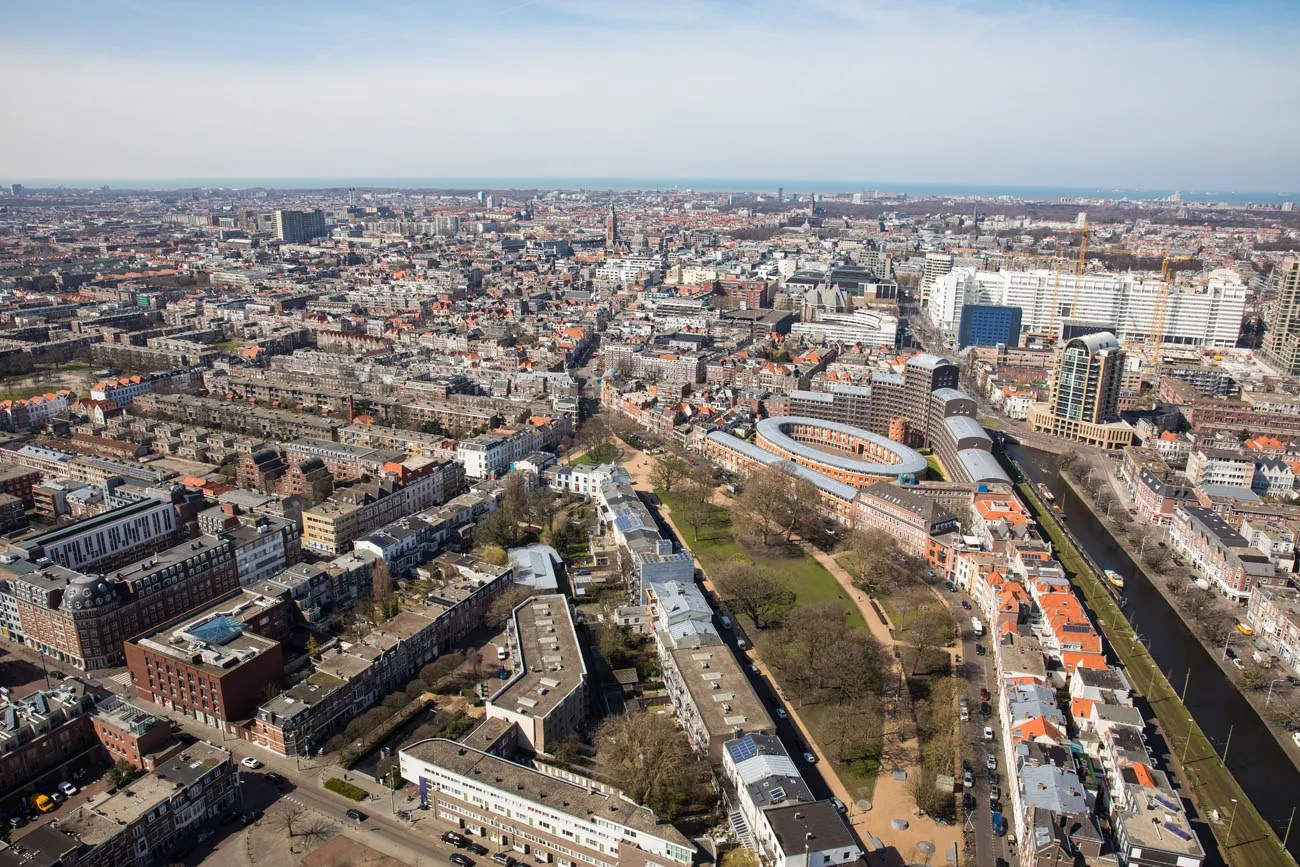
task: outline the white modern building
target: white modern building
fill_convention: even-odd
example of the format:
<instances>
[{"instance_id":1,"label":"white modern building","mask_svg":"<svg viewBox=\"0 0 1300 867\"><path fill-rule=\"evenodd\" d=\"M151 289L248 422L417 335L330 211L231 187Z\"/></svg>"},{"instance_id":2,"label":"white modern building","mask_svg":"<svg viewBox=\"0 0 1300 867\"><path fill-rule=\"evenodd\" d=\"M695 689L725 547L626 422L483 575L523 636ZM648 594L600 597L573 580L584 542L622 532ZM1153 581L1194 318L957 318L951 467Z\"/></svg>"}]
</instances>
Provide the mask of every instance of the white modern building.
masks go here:
<instances>
[{"instance_id":1,"label":"white modern building","mask_svg":"<svg viewBox=\"0 0 1300 867\"><path fill-rule=\"evenodd\" d=\"M508 470L514 462L529 455L541 447L542 439L538 431L530 427L525 427L515 431L493 431L459 442L457 449L457 461L463 465L466 475L471 478L492 478Z\"/></svg>"},{"instance_id":2,"label":"white modern building","mask_svg":"<svg viewBox=\"0 0 1300 867\"><path fill-rule=\"evenodd\" d=\"M588 778L537 763L527 767L450 740L433 739L415 743L399 752L402 778L417 785L421 805L441 822L450 822L463 834L503 848L522 862L574 867L685 867L693 862L696 847L671 824L659 823L652 811L631 801L622 793Z\"/></svg>"},{"instance_id":3,"label":"white modern building","mask_svg":"<svg viewBox=\"0 0 1300 867\"><path fill-rule=\"evenodd\" d=\"M897 340L898 318L876 309L862 308L849 313L840 313L823 310L818 312L816 321L795 323L791 327L791 334L827 341L873 345L895 346Z\"/></svg>"},{"instance_id":4,"label":"white modern building","mask_svg":"<svg viewBox=\"0 0 1300 867\"><path fill-rule=\"evenodd\" d=\"M945 334L956 334L963 306L974 302L1019 307L1022 311L1022 332L1059 335L1066 320L1110 330L1123 342L1148 342L1154 334L1163 281L1130 274L1056 272L1047 270L983 272L970 268L957 268L935 280L929 294L928 315L935 328ZM1163 329L1165 344L1228 349L1236 344L1246 307L1247 287L1236 272L1220 268L1197 278L1194 283L1173 285L1164 306Z\"/></svg>"}]
</instances>

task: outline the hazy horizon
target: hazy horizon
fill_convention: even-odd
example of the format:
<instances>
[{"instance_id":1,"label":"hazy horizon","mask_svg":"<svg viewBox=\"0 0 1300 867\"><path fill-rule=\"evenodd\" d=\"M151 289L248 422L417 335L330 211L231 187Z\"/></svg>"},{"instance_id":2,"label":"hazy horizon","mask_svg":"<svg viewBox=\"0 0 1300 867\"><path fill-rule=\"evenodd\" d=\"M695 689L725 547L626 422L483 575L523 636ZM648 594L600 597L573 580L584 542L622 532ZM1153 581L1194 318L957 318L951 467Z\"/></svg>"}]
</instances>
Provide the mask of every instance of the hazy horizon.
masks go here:
<instances>
[{"instance_id":1,"label":"hazy horizon","mask_svg":"<svg viewBox=\"0 0 1300 867\"><path fill-rule=\"evenodd\" d=\"M0 74L19 85L0 92L8 134L0 140L0 168L10 180L359 177L694 178L940 178L914 183L1112 189L1259 191L1300 190L1300 118L1280 105L1276 95L1300 91L1293 46L1300 28L1300 4L1261 0L1225 4L1152 0L1147 3L925 0L905 5L863 0L493 0L470 4L385 0L362 7L336 0L226 3L218 16L197 0L54 0L9 8Z\"/></svg>"}]
</instances>

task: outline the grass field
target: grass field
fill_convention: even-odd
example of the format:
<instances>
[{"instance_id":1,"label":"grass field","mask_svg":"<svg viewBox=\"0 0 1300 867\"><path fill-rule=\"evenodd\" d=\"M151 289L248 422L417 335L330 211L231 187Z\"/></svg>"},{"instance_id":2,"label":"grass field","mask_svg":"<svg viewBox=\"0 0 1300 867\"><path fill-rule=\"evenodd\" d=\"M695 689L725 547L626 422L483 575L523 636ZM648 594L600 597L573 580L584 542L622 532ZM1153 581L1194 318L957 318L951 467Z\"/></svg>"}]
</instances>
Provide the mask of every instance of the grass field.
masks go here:
<instances>
[{"instance_id":1,"label":"grass field","mask_svg":"<svg viewBox=\"0 0 1300 867\"><path fill-rule=\"evenodd\" d=\"M1144 646L1119 607L1027 483L1021 482L1017 487L1055 547L1057 557L1078 588L1135 685L1156 714L1170 747L1186 757L1183 767L1203 817L1215 809L1221 818L1233 817L1231 839L1224 839L1228 825L1210 823L1229 866L1294 865L1273 829L1251 803Z\"/></svg>"},{"instance_id":2,"label":"grass field","mask_svg":"<svg viewBox=\"0 0 1300 867\"><path fill-rule=\"evenodd\" d=\"M949 479L942 464L937 456L933 454L925 455L930 471L931 477L937 480L943 481Z\"/></svg>"},{"instance_id":3,"label":"grass field","mask_svg":"<svg viewBox=\"0 0 1300 867\"><path fill-rule=\"evenodd\" d=\"M733 560L742 560L756 564L772 577L781 582L796 594L796 604L808 604L828 601L837 602L846 610L848 627L866 629L866 623L834 577L812 557L801 552L795 556L750 556L734 538L728 511L718 507L715 525L701 529L700 539L693 539L689 526L678 525L683 535L682 540L695 554L705 572ZM878 767L873 764L832 762L835 771L849 791L869 799ZM803 705L797 712L810 728L813 740L824 743L829 741L822 735L835 715L844 712L837 704ZM771 654L769 649L778 639L772 630L751 629L746 630L761 657ZM680 501L675 495L657 491L656 494L671 513Z\"/></svg>"},{"instance_id":4,"label":"grass field","mask_svg":"<svg viewBox=\"0 0 1300 867\"><path fill-rule=\"evenodd\" d=\"M573 460L573 465L588 464L599 464L612 462L619 456L619 450L617 446L608 443L596 447Z\"/></svg>"}]
</instances>

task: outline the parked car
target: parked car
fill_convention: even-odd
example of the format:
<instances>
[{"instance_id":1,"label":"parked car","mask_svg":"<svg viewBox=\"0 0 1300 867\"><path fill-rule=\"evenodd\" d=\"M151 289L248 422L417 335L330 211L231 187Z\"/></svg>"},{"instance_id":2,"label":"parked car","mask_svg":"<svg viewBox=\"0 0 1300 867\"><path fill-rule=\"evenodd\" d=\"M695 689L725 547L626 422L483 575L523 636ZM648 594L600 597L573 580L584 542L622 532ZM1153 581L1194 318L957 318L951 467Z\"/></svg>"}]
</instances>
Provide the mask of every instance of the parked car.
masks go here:
<instances>
[{"instance_id":1,"label":"parked car","mask_svg":"<svg viewBox=\"0 0 1300 867\"><path fill-rule=\"evenodd\" d=\"M818 760L816 755L810 751L803 751L803 760L809 764L816 764Z\"/></svg>"},{"instance_id":2,"label":"parked car","mask_svg":"<svg viewBox=\"0 0 1300 867\"><path fill-rule=\"evenodd\" d=\"M58 785L58 790L68 797L76 795L79 790L75 785L67 781L61 781Z\"/></svg>"},{"instance_id":3,"label":"parked car","mask_svg":"<svg viewBox=\"0 0 1300 867\"><path fill-rule=\"evenodd\" d=\"M964 610L971 610L971 606L969 602L963 599L960 604Z\"/></svg>"},{"instance_id":4,"label":"parked car","mask_svg":"<svg viewBox=\"0 0 1300 867\"><path fill-rule=\"evenodd\" d=\"M461 853L454 853L449 856L449 861L459 867L473 867L474 861Z\"/></svg>"},{"instance_id":5,"label":"parked car","mask_svg":"<svg viewBox=\"0 0 1300 867\"><path fill-rule=\"evenodd\" d=\"M1233 657L1232 662L1234 666L1240 670L1244 670L1245 666L1241 658L1239 657Z\"/></svg>"},{"instance_id":6,"label":"parked car","mask_svg":"<svg viewBox=\"0 0 1300 867\"><path fill-rule=\"evenodd\" d=\"M1000 801L1000 788L996 785L992 785L990 788L990 799L996 801Z\"/></svg>"},{"instance_id":7,"label":"parked car","mask_svg":"<svg viewBox=\"0 0 1300 867\"><path fill-rule=\"evenodd\" d=\"M982 701L989 701L991 697L989 690L985 687L981 687L979 691L979 696Z\"/></svg>"},{"instance_id":8,"label":"parked car","mask_svg":"<svg viewBox=\"0 0 1300 867\"><path fill-rule=\"evenodd\" d=\"M462 836L457 833L451 831L447 831L441 835L440 839L444 842L455 846L462 849L468 841Z\"/></svg>"},{"instance_id":9,"label":"parked car","mask_svg":"<svg viewBox=\"0 0 1300 867\"><path fill-rule=\"evenodd\" d=\"M489 850L485 847L472 841L468 841L465 846L466 849L476 855L481 856L485 856L489 854Z\"/></svg>"},{"instance_id":10,"label":"parked car","mask_svg":"<svg viewBox=\"0 0 1300 867\"><path fill-rule=\"evenodd\" d=\"M248 756L241 759L240 764L244 767L255 770L260 768L264 765L260 761L250 756Z\"/></svg>"},{"instance_id":11,"label":"parked car","mask_svg":"<svg viewBox=\"0 0 1300 867\"><path fill-rule=\"evenodd\" d=\"M41 813L48 813L54 810L57 805L51 798L42 793L37 793L29 796L29 803Z\"/></svg>"},{"instance_id":12,"label":"parked car","mask_svg":"<svg viewBox=\"0 0 1300 867\"><path fill-rule=\"evenodd\" d=\"M347 818L358 823L364 822L368 818L366 814L356 809L348 809L345 814Z\"/></svg>"},{"instance_id":13,"label":"parked car","mask_svg":"<svg viewBox=\"0 0 1300 867\"><path fill-rule=\"evenodd\" d=\"M847 814L847 807L841 800L836 797L832 797L830 800L835 809L842 814Z\"/></svg>"},{"instance_id":14,"label":"parked car","mask_svg":"<svg viewBox=\"0 0 1300 867\"><path fill-rule=\"evenodd\" d=\"M987 653L985 648L982 644L978 643L975 646L976 653L980 656L983 656Z\"/></svg>"},{"instance_id":15,"label":"parked car","mask_svg":"<svg viewBox=\"0 0 1300 867\"><path fill-rule=\"evenodd\" d=\"M506 867L513 867L517 863L515 859L505 852L500 851L495 853L491 856L491 860Z\"/></svg>"},{"instance_id":16,"label":"parked car","mask_svg":"<svg viewBox=\"0 0 1300 867\"><path fill-rule=\"evenodd\" d=\"M952 581L946 581L944 586L947 591L951 593L956 593L956 588Z\"/></svg>"},{"instance_id":17,"label":"parked car","mask_svg":"<svg viewBox=\"0 0 1300 867\"><path fill-rule=\"evenodd\" d=\"M970 789L974 787L974 782L972 773L970 771L966 771L963 776L963 787L966 789Z\"/></svg>"},{"instance_id":18,"label":"parked car","mask_svg":"<svg viewBox=\"0 0 1300 867\"><path fill-rule=\"evenodd\" d=\"M980 707L980 711L982 715L986 717L991 714L991 704L987 701L982 701Z\"/></svg>"},{"instance_id":19,"label":"parked car","mask_svg":"<svg viewBox=\"0 0 1300 867\"><path fill-rule=\"evenodd\" d=\"M760 675L761 673L759 667L754 663L750 663L749 668L750 672L755 675Z\"/></svg>"},{"instance_id":20,"label":"parked car","mask_svg":"<svg viewBox=\"0 0 1300 867\"><path fill-rule=\"evenodd\" d=\"M49 797L57 804L61 804L66 800L66 796L61 792L56 789L49 794Z\"/></svg>"},{"instance_id":21,"label":"parked car","mask_svg":"<svg viewBox=\"0 0 1300 867\"><path fill-rule=\"evenodd\" d=\"M9 823L12 828L21 828L27 824L26 818L21 814L14 814L8 818Z\"/></svg>"},{"instance_id":22,"label":"parked car","mask_svg":"<svg viewBox=\"0 0 1300 867\"><path fill-rule=\"evenodd\" d=\"M990 770L996 770L997 766L997 757L993 752L986 755L986 768Z\"/></svg>"},{"instance_id":23,"label":"parked car","mask_svg":"<svg viewBox=\"0 0 1300 867\"><path fill-rule=\"evenodd\" d=\"M776 717L779 719L784 720L788 718L788 714L786 710L782 707L777 707L774 712Z\"/></svg>"},{"instance_id":24,"label":"parked car","mask_svg":"<svg viewBox=\"0 0 1300 867\"><path fill-rule=\"evenodd\" d=\"M963 808L967 811L973 811L976 806L975 798L972 792L967 791L963 793Z\"/></svg>"},{"instance_id":25,"label":"parked car","mask_svg":"<svg viewBox=\"0 0 1300 867\"><path fill-rule=\"evenodd\" d=\"M992 741L994 736L993 733L993 729L989 726L985 726L983 735L985 741Z\"/></svg>"}]
</instances>

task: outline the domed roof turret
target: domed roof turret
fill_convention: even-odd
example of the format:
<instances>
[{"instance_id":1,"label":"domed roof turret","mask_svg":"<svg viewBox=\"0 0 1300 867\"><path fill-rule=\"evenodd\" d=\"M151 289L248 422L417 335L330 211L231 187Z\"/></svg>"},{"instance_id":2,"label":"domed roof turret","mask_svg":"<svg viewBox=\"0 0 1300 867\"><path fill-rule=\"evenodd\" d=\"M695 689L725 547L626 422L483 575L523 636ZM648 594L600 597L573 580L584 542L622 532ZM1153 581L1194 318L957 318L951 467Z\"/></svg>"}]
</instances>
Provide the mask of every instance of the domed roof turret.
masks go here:
<instances>
[{"instance_id":1,"label":"domed roof turret","mask_svg":"<svg viewBox=\"0 0 1300 867\"><path fill-rule=\"evenodd\" d=\"M63 598L63 608L75 611L83 611L109 607L117 602L117 587L100 575L81 575L70 580Z\"/></svg>"}]
</instances>

